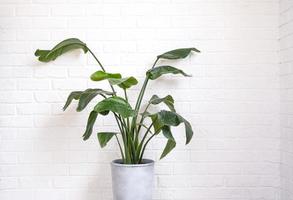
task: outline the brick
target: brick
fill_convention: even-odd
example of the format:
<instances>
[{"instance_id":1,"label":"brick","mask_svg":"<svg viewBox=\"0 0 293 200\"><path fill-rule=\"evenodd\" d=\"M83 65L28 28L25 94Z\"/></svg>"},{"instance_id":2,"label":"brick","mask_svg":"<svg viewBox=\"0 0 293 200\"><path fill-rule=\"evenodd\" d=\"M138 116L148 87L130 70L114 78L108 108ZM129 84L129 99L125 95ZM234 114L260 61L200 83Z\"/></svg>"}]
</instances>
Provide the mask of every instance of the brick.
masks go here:
<instances>
[{"instance_id":1,"label":"brick","mask_svg":"<svg viewBox=\"0 0 293 200\"><path fill-rule=\"evenodd\" d=\"M49 9L48 7L40 6L33 6L29 5L31 6L20 6L16 7L16 15L19 16L48 16L49 14Z\"/></svg>"},{"instance_id":2,"label":"brick","mask_svg":"<svg viewBox=\"0 0 293 200\"><path fill-rule=\"evenodd\" d=\"M99 69L96 62L89 53L85 55L79 50L68 53L47 64L39 62L33 54L36 49L49 49L63 39L73 37L80 38L93 50L109 72L120 72L125 76L136 76L140 82L128 92L130 101L133 106L146 73L159 54L177 48L194 46L203 52L181 60L161 60L156 64L176 66L194 77L188 78L178 75L167 75L149 83L143 105L154 93L163 96L169 94L174 97L176 110L193 125L194 139L186 147L184 125L171 129L178 145L165 159L158 161L167 140L161 134L149 145L145 157L156 160L155 173L154 200L201 200L206 199L249 200L289 200L293 199L292 183L293 127L292 57L293 47L292 4L291 0L222 1L184 0L138 1L122 0L83 0L52 1L38 0L2 0L0 4L0 44L0 131L1 137L0 154L1 188L0 199L53 200L112 199L110 170L109 163L120 155L114 139L104 149L100 149L95 133L99 131L118 131L115 120L111 115L98 118L91 138L84 143L82 137L89 113L99 99L94 99L82 113L75 113L76 101L63 113L62 108L69 93L74 90L83 90L89 87L109 89L108 82L94 82L89 80L90 74ZM164 105L152 106L153 113L159 109L167 109Z\"/></svg>"}]
</instances>

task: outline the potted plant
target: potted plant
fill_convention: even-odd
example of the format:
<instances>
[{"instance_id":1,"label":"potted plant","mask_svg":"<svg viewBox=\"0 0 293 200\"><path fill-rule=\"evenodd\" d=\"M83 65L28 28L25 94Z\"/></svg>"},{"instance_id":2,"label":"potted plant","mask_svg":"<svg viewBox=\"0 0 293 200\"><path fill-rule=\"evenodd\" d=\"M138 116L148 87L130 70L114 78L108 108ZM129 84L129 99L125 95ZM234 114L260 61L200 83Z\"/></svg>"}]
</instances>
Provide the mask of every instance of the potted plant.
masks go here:
<instances>
[{"instance_id":1,"label":"potted plant","mask_svg":"<svg viewBox=\"0 0 293 200\"><path fill-rule=\"evenodd\" d=\"M111 113L116 120L119 132L98 132L97 137L101 147L105 147L112 138L116 140L120 150L121 158L111 162L113 192L114 200L151 200L152 192L151 190L152 186L154 161L149 159L144 159L144 154L147 146L152 139L161 133L167 138L167 143L159 159L164 157L177 145L171 131L171 126L185 125L186 145L192 140L193 133L191 125L188 121L176 112L174 105L174 100L172 96L168 95L164 97L153 95L145 107L141 112L141 105L148 82L156 79L165 74L178 74L189 77L189 75L177 68L167 65L157 66L157 62L161 59L170 60L181 59L185 58L193 52L201 52L195 48L183 48L174 50L158 55L152 67L146 73L145 79L138 95L134 109L129 103L127 94L127 90L138 83L137 79L132 76L128 77L124 77L119 73L108 73L95 55L85 43L76 38L72 38L62 41L50 50L36 50L35 54L40 62L49 62L54 60L66 52L76 49L82 49L84 53L90 53L94 58L101 69L93 73L90 77L92 81L108 81L111 91L107 91L102 89L92 88L81 91L74 91L70 93L63 108L64 111L70 104L74 100L78 101L77 111L80 112L97 96L101 97L92 110L89 115L85 131L83 135L83 140L87 140L92 134L95 122L98 117L107 115ZM154 113L149 113L150 106L156 106L159 104L165 104L169 110L164 110ZM121 89L125 96L118 96L116 89ZM145 123L146 119L149 119L150 123Z\"/></svg>"}]
</instances>

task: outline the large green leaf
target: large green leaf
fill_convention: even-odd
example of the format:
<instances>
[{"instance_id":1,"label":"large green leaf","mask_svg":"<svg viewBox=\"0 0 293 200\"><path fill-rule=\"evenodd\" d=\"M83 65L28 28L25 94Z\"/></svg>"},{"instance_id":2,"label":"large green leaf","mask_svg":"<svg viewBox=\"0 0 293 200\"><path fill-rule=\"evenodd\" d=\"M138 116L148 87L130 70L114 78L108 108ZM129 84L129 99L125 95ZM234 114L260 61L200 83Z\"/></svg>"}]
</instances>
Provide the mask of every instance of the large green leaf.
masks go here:
<instances>
[{"instance_id":1,"label":"large green leaf","mask_svg":"<svg viewBox=\"0 0 293 200\"><path fill-rule=\"evenodd\" d=\"M121 74L117 73L107 73L103 71L99 70L92 74L90 78L92 79L90 80L96 81L100 81L111 78L119 78L117 79L121 78Z\"/></svg>"},{"instance_id":2,"label":"large green leaf","mask_svg":"<svg viewBox=\"0 0 293 200\"><path fill-rule=\"evenodd\" d=\"M87 140L91 135L92 134L93 126L95 122L98 115L98 112L94 111L91 111L91 112L88 118L86 129L84 134L83 135L83 140Z\"/></svg>"},{"instance_id":3,"label":"large green leaf","mask_svg":"<svg viewBox=\"0 0 293 200\"><path fill-rule=\"evenodd\" d=\"M160 77L161 75L166 74L182 74L184 76L192 76L187 74L186 73L179 69L171 66L159 66L154 68L153 68L147 71L146 74L149 78L149 79L154 80Z\"/></svg>"},{"instance_id":4,"label":"large green leaf","mask_svg":"<svg viewBox=\"0 0 293 200\"><path fill-rule=\"evenodd\" d=\"M88 104L92 99L98 95L111 95L114 93L106 91L105 91L101 89L88 89L83 92L82 93L80 96L78 105L77 110L78 111L82 111Z\"/></svg>"},{"instance_id":5,"label":"large green leaf","mask_svg":"<svg viewBox=\"0 0 293 200\"><path fill-rule=\"evenodd\" d=\"M118 133L112 132L100 132L97 134L100 145L102 148L106 146L109 141L110 141L113 136L117 134Z\"/></svg>"},{"instance_id":6,"label":"large green leaf","mask_svg":"<svg viewBox=\"0 0 293 200\"><path fill-rule=\"evenodd\" d=\"M162 155L161 153L160 159L164 158L167 154L171 152L176 146L176 142L171 132L171 130L170 126L163 126L162 129L163 134L168 140L166 145L164 149Z\"/></svg>"},{"instance_id":7,"label":"large green leaf","mask_svg":"<svg viewBox=\"0 0 293 200\"><path fill-rule=\"evenodd\" d=\"M105 99L101 101L95 106L94 110L99 113L101 112L110 111L114 112L119 114L124 118L130 117L135 115L135 113L128 102L124 99L120 97L114 96L115 97L110 97Z\"/></svg>"},{"instance_id":8,"label":"large green leaf","mask_svg":"<svg viewBox=\"0 0 293 200\"><path fill-rule=\"evenodd\" d=\"M67 100L63 108L63 110L66 110L68 106L69 106L73 99L78 100L79 100L78 107L77 106L77 111L79 111L83 110L94 97L98 95L111 95L114 93L106 91L105 91L101 89L88 89L84 91L75 91L71 92L67 99Z\"/></svg>"},{"instance_id":9,"label":"large green leaf","mask_svg":"<svg viewBox=\"0 0 293 200\"><path fill-rule=\"evenodd\" d=\"M164 158L167 154L171 152L176 146L176 142L172 140L168 140L166 145L164 149L162 155L161 153L160 159Z\"/></svg>"},{"instance_id":10,"label":"large green leaf","mask_svg":"<svg viewBox=\"0 0 293 200\"><path fill-rule=\"evenodd\" d=\"M150 115L151 118L153 122L154 126L156 132L159 132L163 127L168 126L177 126L182 123L184 123L185 126L186 142L187 145L190 141L193 135L193 131L190 123L177 113L175 112L163 110L160 111L160 112Z\"/></svg>"},{"instance_id":11,"label":"large green leaf","mask_svg":"<svg viewBox=\"0 0 293 200\"><path fill-rule=\"evenodd\" d=\"M170 110L174 112L176 112L174 106L174 100L172 96L170 95L168 95L162 98L160 98L156 95L153 95L149 102L150 103L154 105L156 105L162 103L162 102L167 105Z\"/></svg>"},{"instance_id":12,"label":"large green leaf","mask_svg":"<svg viewBox=\"0 0 293 200\"><path fill-rule=\"evenodd\" d=\"M201 52L197 49L195 48L179 48L181 49L177 49L169 51L157 56L158 59L162 58L167 59L177 59L186 58L192 51L197 52Z\"/></svg>"},{"instance_id":13,"label":"large green leaf","mask_svg":"<svg viewBox=\"0 0 293 200\"><path fill-rule=\"evenodd\" d=\"M71 103L73 99L78 100L83 92L84 91L74 91L70 93L65 104L63 108L63 110L67 110L66 109Z\"/></svg>"},{"instance_id":14,"label":"large green leaf","mask_svg":"<svg viewBox=\"0 0 293 200\"><path fill-rule=\"evenodd\" d=\"M88 49L85 43L76 38L69 38L57 44L53 49L49 50L43 50L37 49L35 53L35 56L39 57L39 61L44 62L49 62L54 60L58 57L65 53L75 49L81 49L85 52L83 53L87 53Z\"/></svg>"},{"instance_id":15,"label":"large green leaf","mask_svg":"<svg viewBox=\"0 0 293 200\"><path fill-rule=\"evenodd\" d=\"M131 77L121 78L112 78L108 79L111 85L118 85L120 88L127 89L134 85L136 85L138 82L136 78L132 76Z\"/></svg>"}]
</instances>

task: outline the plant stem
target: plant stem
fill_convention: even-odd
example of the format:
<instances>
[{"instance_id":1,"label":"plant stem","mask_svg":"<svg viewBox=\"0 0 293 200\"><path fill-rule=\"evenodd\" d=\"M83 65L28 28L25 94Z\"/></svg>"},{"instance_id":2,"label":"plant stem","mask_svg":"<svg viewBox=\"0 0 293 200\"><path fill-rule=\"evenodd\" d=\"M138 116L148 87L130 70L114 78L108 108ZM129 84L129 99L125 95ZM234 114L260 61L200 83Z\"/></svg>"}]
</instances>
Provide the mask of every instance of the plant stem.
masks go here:
<instances>
[{"instance_id":1,"label":"plant stem","mask_svg":"<svg viewBox=\"0 0 293 200\"><path fill-rule=\"evenodd\" d=\"M154 63L152 67L152 70L154 68L159 59L158 56Z\"/></svg>"},{"instance_id":2,"label":"plant stem","mask_svg":"<svg viewBox=\"0 0 293 200\"><path fill-rule=\"evenodd\" d=\"M124 157L121 145L118 139L117 141L121 151L121 155L123 160L123 162L128 162L126 151L127 151L126 140L128 138L124 137L126 136L126 134L123 130L123 124L121 118L114 113L115 117L115 119L122 135L123 143L124 143L125 153L125 157ZM105 68L103 66L96 56L95 55L91 50L91 49L88 48L88 50L90 53L94 58L95 59L102 70L102 71L106 72ZM116 92L114 88L110 83L109 81L109 84L114 94L111 96L116 96ZM121 126L119 123L120 120Z\"/></svg>"},{"instance_id":3,"label":"plant stem","mask_svg":"<svg viewBox=\"0 0 293 200\"><path fill-rule=\"evenodd\" d=\"M141 125L143 122L145 117L144 116L143 114L141 118L141 119L139 123L138 129L138 133L139 131L140 133ZM150 104L149 102L145 109L143 113L144 114L145 112L146 114L146 112L150 105Z\"/></svg>"},{"instance_id":4,"label":"plant stem","mask_svg":"<svg viewBox=\"0 0 293 200\"><path fill-rule=\"evenodd\" d=\"M119 146L120 151L122 158L123 162L125 158L124 159L124 155L123 152L122 147L116 134L115 135L116 139Z\"/></svg>"},{"instance_id":5,"label":"plant stem","mask_svg":"<svg viewBox=\"0 0 293 200\"><path fill-rule=\"evenodd\" d=\"M92 55L99 65L101 67L102 71L106 72L106 71L102 64L101 63L92 51L88 48L88 50L90 53ZM114 88L110 83L109 81L109 84L114 94L114 96L116 96L116 92Z\"/></svg>"},{"instance_id":6,"label":"plant stem","mask_svg":"<svg viewBox=\"0 0 293 200\"><path fill-rule=\"evenodd\" d=\"M147 145L150 141L159 131L156 132L148 139L144 145L140 155L139 161L140 163L143 157L144 153L144 152L146 148Z\"/></svg>"},{"instance_id":7,"label":"plant stem","mask_svg":"<svg viewBox=\"0 0 293 200\"><path fill-rule=\"evenodd\" d=\"M138 98L136 102L135 111L137 114L137 115L133 117L131 127L131 132L134 134L135 131L135 138L138 138L139 131L136 128L136 122L138 114L142 101L147 85L149 78L147 75L144 81L143 85L140 91ZM158 56L157 58L152 66L151 70L152 69L153 69L158 61L159 60Z\"/></svg>"}]
</instances>

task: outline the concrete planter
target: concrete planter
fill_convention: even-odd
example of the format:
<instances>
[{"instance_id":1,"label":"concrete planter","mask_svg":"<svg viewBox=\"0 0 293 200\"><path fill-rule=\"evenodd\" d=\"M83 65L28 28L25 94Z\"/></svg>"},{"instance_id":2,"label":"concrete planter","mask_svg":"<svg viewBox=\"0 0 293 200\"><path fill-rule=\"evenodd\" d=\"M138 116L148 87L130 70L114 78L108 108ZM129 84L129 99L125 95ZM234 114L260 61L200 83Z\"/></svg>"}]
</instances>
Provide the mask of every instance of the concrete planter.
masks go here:
<instances>
[{"instance_id":1,"label":"concrete planter","mask_svg":"<svg viewBox=\"0 0 293 200\"><path fill-rule=\"evenodd\" d=\"M111 162L112 177L113 199L116 200L152 200L152 191L154 172L154 160L144 159L142 164L132 165L134 164L121 164L123 160L119 159Z\"/></svg>"}]
</instances>

